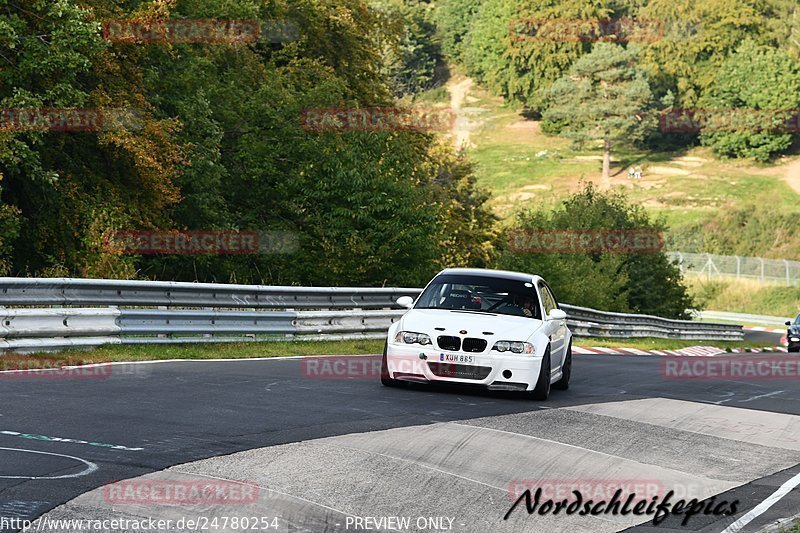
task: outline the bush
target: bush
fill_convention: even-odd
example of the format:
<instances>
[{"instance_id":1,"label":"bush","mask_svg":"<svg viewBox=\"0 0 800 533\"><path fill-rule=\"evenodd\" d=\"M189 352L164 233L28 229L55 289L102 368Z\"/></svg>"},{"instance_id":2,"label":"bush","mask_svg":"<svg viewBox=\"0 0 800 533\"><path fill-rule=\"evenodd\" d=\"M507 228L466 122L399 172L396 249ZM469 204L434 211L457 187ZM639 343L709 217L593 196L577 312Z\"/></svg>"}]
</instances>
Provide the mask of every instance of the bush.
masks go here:
<instances>
[{"instance_id":1,"label":"bush","mask_svg":"<svg viewBox=\"0 0 800 533\"><path fill-rule=\"evenodd\" d=\"M652 314L669 318L688 318L686 310L694 307L678 269L662 252L645 254L600 252L582 253L525 253L512 250L507 243L496 263L501 268L539 274L549 281L561 301L576 305L617 312L634 312ZM630 204L623 194L600 192L590 182L580 191L569 198L553 211L533 210L519 214L511 231L546 230L648 230L662 232L665 226L659 221L653 221L640 206Z\"/></svg>"}]
</instances>

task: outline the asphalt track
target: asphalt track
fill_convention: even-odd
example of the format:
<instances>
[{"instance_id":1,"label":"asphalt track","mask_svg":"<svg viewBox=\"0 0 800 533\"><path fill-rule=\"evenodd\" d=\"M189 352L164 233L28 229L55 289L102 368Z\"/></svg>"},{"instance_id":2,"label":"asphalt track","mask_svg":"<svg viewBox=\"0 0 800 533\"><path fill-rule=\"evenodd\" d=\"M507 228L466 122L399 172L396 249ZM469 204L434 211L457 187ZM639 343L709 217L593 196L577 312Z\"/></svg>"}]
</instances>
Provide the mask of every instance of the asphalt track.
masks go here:
<instances>
[{"instance_id":1,"label":"asphalt track","mask_svg":"<svg viewBox=\"0 0 800 533\"><path fill-rule=\"evenodd\" d=\"M411 530L490 531L722 531L800 472L800 382L797 378L772 380L679 380L664 378L662 358L651 356L575 356L573 385L569 391L555 391L546 404L511 396L419 387L384 389L374 379L309 377L303 359L215 362L179 362L116 366L100 377L0 376L0 518L87 518L278 517L277 528L261 531L373 531L374 522L355 523L355 517L409 517ZM697 499L739 500L739 512L733 516L696 515L684 526L671 517L655 528L648 516L528 516L522 505L503 521L512 503L511 487L562 487L575 482L602 488L614 483L647 485ZM136 483L231 480L256 490L256 499L245 502L222 501L177 505L112 500L102 486L133 477ZM794 489L741 530L747 533L800 512L800 489ZM441 519L429 522L415 525L419 518Z\"/></svg>"},{"instance_id":2,"label":"asphalt track","mask_svg":"<svg viewBox=\"0 0 800 533\"><path fill-rule=\"evenodd\" d=\"M772 346L779 346L781 343L781 339L785 334L771 332L767 331L745 330L744 333L744 339L749 342L763 343L763 347Z\"/></svg>"}]
</instances>

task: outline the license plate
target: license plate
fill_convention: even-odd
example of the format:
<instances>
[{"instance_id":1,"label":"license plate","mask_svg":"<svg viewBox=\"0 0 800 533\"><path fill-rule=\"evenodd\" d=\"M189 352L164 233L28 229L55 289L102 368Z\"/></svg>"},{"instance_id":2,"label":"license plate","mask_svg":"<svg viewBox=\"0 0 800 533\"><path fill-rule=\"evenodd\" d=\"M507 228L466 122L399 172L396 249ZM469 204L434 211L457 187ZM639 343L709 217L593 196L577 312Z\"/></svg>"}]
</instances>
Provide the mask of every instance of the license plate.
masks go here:
<instances>
[{"instance_id":1,"label":"license plate","mask_svg":"<svg viewBox=\"0 0 800 533\"><path fill-rule=\"evenodd\" d=\"M459 364L475 364L475 356L471 355L453 354L446 354L442 353L440 356L440 362L452 363Z\"/></svg>"}]
</instances>

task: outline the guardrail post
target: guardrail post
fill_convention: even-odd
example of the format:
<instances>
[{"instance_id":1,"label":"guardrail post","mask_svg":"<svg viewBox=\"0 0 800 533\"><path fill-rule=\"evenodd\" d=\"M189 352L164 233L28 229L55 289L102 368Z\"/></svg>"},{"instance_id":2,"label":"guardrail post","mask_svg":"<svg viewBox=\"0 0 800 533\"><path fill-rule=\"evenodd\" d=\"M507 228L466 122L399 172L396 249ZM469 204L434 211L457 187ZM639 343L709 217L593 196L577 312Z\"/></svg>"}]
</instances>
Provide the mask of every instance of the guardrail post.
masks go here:
<instances>
[{"instance_id":1,"label":"guardrail post","mask_svg":"<svg viewBox=\"0 0 800 533\"><path fill-rule=\"evenodd\" d=\"M166 338L170 335L163 333L157 335L158 338ZM166 311L169 308L166 306L158 306L157 309Z\"/></svg>"}]
</instances>

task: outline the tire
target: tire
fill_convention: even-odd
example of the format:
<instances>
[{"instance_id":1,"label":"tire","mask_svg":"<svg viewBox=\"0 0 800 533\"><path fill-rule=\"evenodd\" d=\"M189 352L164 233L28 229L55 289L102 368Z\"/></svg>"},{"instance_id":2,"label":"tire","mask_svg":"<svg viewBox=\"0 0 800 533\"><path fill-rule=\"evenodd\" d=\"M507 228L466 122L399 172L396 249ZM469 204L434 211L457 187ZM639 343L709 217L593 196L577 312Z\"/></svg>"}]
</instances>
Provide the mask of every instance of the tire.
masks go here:
<instances>
[{"instance_id":1,"label":"tire","mask_svg":"<svg viewBox=\"0 0 800 533\"><path fill-rule=\"evenodd\" d=\"M381 382L383 386L390 387L399 387L402 383L398 380L390 378L390 375L388 370L387 353L388 344L389 343L385 344L382 358L381 373Z\"/></svg>"},{"instance_id":2,"label":"tire","mask_svg":"<svg viewBox=\"0 0 800 533\"><path fill-rule=\"evenodd\" d=\"M788 353L796 353L800 352L800 347L796 347L798 348L793 348L788 349Z\"/></svg>"},{"instance_id":3,"label":"tire","mask_svg":"<svg viewBox=\"0 0 800 533\"><path fill-rule=\"evenodd\" d=\"M539 377L533 390L528 393L532 400L541 401L545 401L548 399L551 385L550 380L550 372L551 368L550 359L550 348L549 345L544 355Z\"/></svg>"},{"instance_id":4,"label":"tire","mask_svg":"<svg viewBox=\"0 0 800 533\"><path fill-rule=\"evenodd\" d=\"M572 361L572 345L570 341L567 350L562 368L562 375L561 379L552 385L553 388L559 390L568 390L570 385Z\"/></svg>"}]
</instances>

